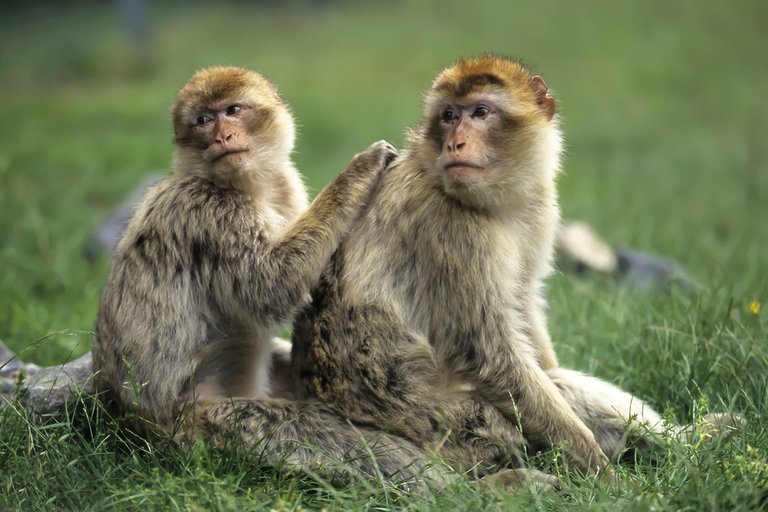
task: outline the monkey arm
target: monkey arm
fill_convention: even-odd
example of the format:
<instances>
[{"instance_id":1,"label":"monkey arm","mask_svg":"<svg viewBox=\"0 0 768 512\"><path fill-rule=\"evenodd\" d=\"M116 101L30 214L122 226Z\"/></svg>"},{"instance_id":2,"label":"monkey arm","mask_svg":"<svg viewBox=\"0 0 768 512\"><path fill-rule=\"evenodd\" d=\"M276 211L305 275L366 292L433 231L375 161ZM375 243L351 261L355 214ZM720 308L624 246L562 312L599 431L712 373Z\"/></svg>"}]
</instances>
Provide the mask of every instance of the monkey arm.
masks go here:
<instances>
[{"instance_id":1,"label":"monkey arm","mask_svg":"<svg viewBox=\"0 0 768 512\"><path fill-rule=\"evenodd\" d=\"M475 348L486 363L480 367L477 377L480 381L479 392L492 403L510 420L521 425L524 436L534 441L555 445L566 442L565 453L566 459L584 472L600 472L608 462L597 443L594 435L578 417L553 382L541 368L530 348L513 337L509 337L510 343L504 344L479 343ZM488 354L479 353L485 348Z\"/></svg>"},{"instance_id":2,"label":"monkey arm","mask_svg":"<svg viewBox=\"0 0 768 512\"><path fill-rule=\"evenodd\" d=\"M310 206L307 211L290 224L280 236L265 247L260 244L249 252L250 258L234 255L232 262L242 283L232 283L235 298L263 318L270 318L278 322L288 319L295 307L307 300L310 289L318 279L340 241L367 200L381 173L396 153L393 147L383 140L373 144L365 151L357 155L335 180L323 189Z\"/></svg>"},{"instance_id":3,"label":"monkey arm","mask_svg":"<svg viewBox=\"0 0 768 512\"><path fill-rule=\"evenodd\" d=\"M535 347L538 364L542 369L546 370L558 367L558 359L552 343L547 325L546 312L546 303L540 294L529 299L529 311L528 315L530 326L530 330L533 347Z\"/></svg>"}]
</instances>

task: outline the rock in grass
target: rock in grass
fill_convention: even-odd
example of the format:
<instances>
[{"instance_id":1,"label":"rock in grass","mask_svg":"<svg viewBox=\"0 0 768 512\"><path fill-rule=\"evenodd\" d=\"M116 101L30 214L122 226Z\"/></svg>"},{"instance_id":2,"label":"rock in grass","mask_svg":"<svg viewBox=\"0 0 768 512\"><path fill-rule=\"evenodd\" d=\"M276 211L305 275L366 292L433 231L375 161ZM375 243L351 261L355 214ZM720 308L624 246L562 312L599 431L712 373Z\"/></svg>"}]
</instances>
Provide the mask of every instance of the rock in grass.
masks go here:
<instances>
[{"instance_id":1,"label":"rock in grass","mask_svg":"<svg viewBox=\"0 0 768 512\"><path fill-rule=\"evenodd\" d=\"M685 291L694 292L699 288L698 284L686 273L682 266L664 257L626 248L615 249L607 243L587 224L579 221L563 222L557 236L557 246L558 261L560 268L573 271L581 275L589 275L594 273L610 275L634 289L646 291L664 291L675 285Z\"/></svg>"},{"instance_id":2,"label":"rock in grass","mask_svg":"<svg viewBox=\"0 0 768 512\"><path fill-rule=\"evenodd\" d=\"M133 189L110 216L93 229L83 249L83 255L89 260L93 260L101 254L112 255L114 249L121 237L124 230L133 214L135 208L149 188L166 175L155 173L147 176Z\"/></svg>"},{"instance_id":3,"label":"rock in grass","mask_svg":"<svg viewBox=\"0 0 768 512\"><path fill-rule=\"evenodd\" d=\"M78 399L83 395L88 396L95 393L91 356L90 352L75 360L62 365L43 368L33 364L24 363L0 341L0 406L15 396L35 415L44 415L53 414L74 406Z\"/></svg>"}]
</instances>

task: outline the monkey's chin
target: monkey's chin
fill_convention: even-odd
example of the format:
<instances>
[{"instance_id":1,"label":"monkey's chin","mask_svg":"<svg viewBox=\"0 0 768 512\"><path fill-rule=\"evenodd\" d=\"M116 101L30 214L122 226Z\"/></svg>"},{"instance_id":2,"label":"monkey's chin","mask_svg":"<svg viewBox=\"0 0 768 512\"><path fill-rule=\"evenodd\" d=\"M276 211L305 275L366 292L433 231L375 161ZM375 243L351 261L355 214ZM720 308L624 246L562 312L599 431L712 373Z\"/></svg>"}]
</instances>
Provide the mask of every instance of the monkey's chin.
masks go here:
<instances>
[{"instance_id":1,"label":"monkey's chin","mask_svg":"<svg viewBox=\"0 0 768 512\"><path fill-rule=\"evenodd\" d=\"M242 151L236 151L227 153L223 155L216 159L216 164L223 167L239 168L244 164L248 156L248 150Z\"/></svg>"},{"instance_id":2,"label":"monkey's chin","mask_svg":"<svg viewBox=\"0 0 768 512\"><path fill-rule=\"evenodd\" d=\"M486 181L487 177L487 173L485 169L472 166L453 165L444 169L444 178L447 182L452 183L469 185Z\"/></svg>"}]
</instances>

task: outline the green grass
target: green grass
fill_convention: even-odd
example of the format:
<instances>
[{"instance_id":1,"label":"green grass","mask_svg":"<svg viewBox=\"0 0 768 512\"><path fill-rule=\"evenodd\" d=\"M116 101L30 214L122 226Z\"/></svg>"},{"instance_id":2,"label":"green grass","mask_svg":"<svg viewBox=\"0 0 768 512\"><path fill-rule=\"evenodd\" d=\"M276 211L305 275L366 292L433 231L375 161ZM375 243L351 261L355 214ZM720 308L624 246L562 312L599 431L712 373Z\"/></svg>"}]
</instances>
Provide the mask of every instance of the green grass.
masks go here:
<instances>
[{"instance_id":1,"label":"green grass","mask_svg":"<svg viewBox=\"0 0 768 512\"><path fill-rule=\"evenodd\" d=\"M89 232L146 173L168 168L172 149L169 107L176 92L198 66L235 63L260 69L276 82L300 122L295 160L314 191L330 180L353 154L380 137L401 144L404 127L418 123L421 93L438 70L459 57L489 51L523 57L545 77L560 102L568 149L560 190L564 216L589 221L612 243L660 253L681 262L702 285L700 293L642 294L605 279L585 280L557 273L550 281L551 329L563 364L615 381L679 421L691 421L706 411L734 410L749 419L748 429L721 443L674 447L621 469L620 485L611 488L593 479L577 479L560 493L494 496L463 480L436 496L404 496L361 483L337 490L308 478L290 479L244 458L199 447L187 453L134 445L94 411L85 430L67 420L33 426L23 413L9 408L0 414L0 509L339 509L486 510L521 507L549 510L750 510L768 507L768 161L768 68L766 64L768 4L760 1L599 2L450 2L405 0L398 2L338 2L314 9L295 1L286 6L192 7L183 13L168 6L151 8L150 38L143 55L118 28L115 13L94 3L82 8L30 7L4 14L0 23L0 318L0 339L27 360L41 364L58 364L88 351L97 303L109 262L87 263L80 254ZM748 309L753 300L764 306L756 315Z\"/></svg>"}]
</instances>

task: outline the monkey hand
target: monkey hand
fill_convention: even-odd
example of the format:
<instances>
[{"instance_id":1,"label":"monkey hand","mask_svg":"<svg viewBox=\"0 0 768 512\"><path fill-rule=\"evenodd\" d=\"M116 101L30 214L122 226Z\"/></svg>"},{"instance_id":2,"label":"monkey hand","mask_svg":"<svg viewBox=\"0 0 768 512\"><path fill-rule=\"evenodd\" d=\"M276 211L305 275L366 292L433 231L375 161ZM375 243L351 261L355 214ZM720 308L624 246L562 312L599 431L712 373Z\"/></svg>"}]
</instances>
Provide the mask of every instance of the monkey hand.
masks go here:
<instances>
[{"instance_id":1,"label":"monkey hand","mask_svg":"<svg viewBox=\"0 0 768 512\"><path fill-rule=\"evenodd\" d=\"M340 174L315 200L318 209L326 202L331 202L327 211L337 215L343 211L349 213L348 221L352 221L360 210L368 201L390 162L397 156L397 152L393 146L387 142L382 140L374 143L365 150L355 155L347 166Z\"/></svg>"},{"instance_id":2,"label":"monkey hand","mask_svg":"<svg viewBox=\"0 0 768 512\"><path fill-rule=\"evenodd\" d=\"M384 140L380 140L370 145L366 150L354 156L352 166L360 166L368 168L379 173L385 170L389 165L398 155L398 153L394 146Z\"/></svg>"},{"instance_id":3,"label":"monkey hand","mask_svg":"<svg viewBox=\"0 0 768 512\"><path fill-rule=\"evenodd\" d=\"M566 460L584 474L593 474L605 476L611 479L613 472L609 465L609 460L598 445L592 432L585 427L584 435L576 436L572 436L568 444L568 448L565 452Z\"/></svg>"},{"instance_id":4,"label":"monkey hand","mask_svg":"<svg viewBox=\"0 0 768 512\"><path fill-rule=\"evenodd\" d=\"M388 167L398 154L395 148L388 142L381 140L372 144L364 151L355 155L350 163L341 176L342 188L346 189L347 197L352 204L361 205L365 203Z\"/></svg>"}]
</instances>

